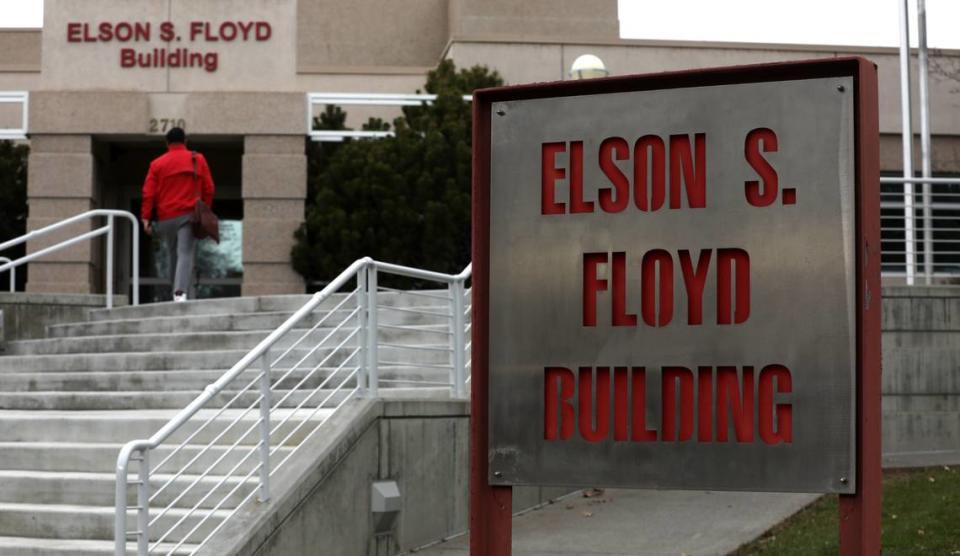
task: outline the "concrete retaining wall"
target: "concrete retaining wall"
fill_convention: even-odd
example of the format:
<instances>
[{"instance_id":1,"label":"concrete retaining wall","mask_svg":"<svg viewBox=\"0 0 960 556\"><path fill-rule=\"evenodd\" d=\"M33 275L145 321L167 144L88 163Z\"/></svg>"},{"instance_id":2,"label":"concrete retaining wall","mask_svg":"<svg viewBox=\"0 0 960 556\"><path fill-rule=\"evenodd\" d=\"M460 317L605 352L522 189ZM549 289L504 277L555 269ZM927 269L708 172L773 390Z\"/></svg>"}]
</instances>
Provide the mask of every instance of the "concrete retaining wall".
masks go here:
<instances>
[{"instance_id":1,"label":"concrete retaining wall","mask_svg":"<svg viewBox=\"0 0 960 556\"><path fill-rule=\"evenodd\" d=\"M883 441L884 465L889 467L921 463L954 462L960 455L960 289L947 287L888 287L883 289Z\"/></svg>"},{"instance_id":2,"label":"concrete retaining wall","mask_svg":"<svg viewBox=\"0 0 960 556\"><path fill-rule=\"evenodd\" d=\"M105 306L105 295L73 294L55 294L19 293L0 293L0 309L3 313L3 326L6 341L44 338L47 325L84 321L88 310L94 308L101 308ZM116 296L115 302L118 306L127 304L126 296Z\"/></svg>"},{"instance_id":3,"label":"concrete retaining wall","mask_svg":"<svg viewBox=\"0 0 960 556\"><path fill-rule=\"evenodd\" d=\"M311 555L336 556L393 556L463 531L467 528L468 490L469 403L464 401L412 400L363 400L351 403L329 423L324 438L310 438L299 450L306 452L295 467L278 477L275 491L282 493L270 503L275 511L261 505L226 527L224 533L197 554L252 556ZM402 498L402 507L389 531L378 535L371 510L371 484L383 480L397 481ZM570 488L515 488L514 508L518 510L570 492Z\"/></svg>"}]
</instances>

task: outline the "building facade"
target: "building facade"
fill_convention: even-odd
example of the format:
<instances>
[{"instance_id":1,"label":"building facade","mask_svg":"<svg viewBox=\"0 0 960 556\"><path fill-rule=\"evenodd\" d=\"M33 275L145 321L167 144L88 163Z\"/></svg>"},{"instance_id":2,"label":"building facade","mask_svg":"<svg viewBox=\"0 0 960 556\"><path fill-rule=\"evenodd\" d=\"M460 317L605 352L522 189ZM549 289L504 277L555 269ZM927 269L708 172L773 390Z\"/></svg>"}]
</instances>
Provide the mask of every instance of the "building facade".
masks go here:
<instances>
[{"instance_id":1,"label":"building facade","mask_svg":"<svg viewBox=\"0 0 960 556\"><path fill-rule=\"evenodd\" d=\"M28 121L12 105L0 105L0 128L24 127L31 148L28 185L29 230L96 207L139 211L141 184L150 159L163 151L163 133L175 124L186 128L193 147L208 156L218 188L215 208L224 221L224 242L204 247L200 267L200 296L301 293L306 285L289 263L293 234L303 220L307 175L306 149L312 116L323 107L306 101L309 93L415 93L441 58L451 58L460 68L480 63L498 71L509 84L562 80L576 57L587 52L601 57L613 75L851 55L864 55L879 65L882 166L891 173L901 170L899 69L897 50L724 43L655 42L620 39L616 0L526 0L407 0L403 2L313 0L46 0L43 30L0 30L0 91L28 92ZM76 246L29 265L28 292L102 292L108 277L127 292L131 268L118 264L112 277L104 276L103 254L95 242ZM960 170L960 52L938 52L930 85L934 171L947 174ZM143 238L141 272L147 299L163 290L167 266L162 249ZM358 119L396 113L371 109L349 112ZM52 237L28 245L32 252L60 238ZM132 237L124 232L118 252L126 252Z\"/></svg>"}]
</instances>

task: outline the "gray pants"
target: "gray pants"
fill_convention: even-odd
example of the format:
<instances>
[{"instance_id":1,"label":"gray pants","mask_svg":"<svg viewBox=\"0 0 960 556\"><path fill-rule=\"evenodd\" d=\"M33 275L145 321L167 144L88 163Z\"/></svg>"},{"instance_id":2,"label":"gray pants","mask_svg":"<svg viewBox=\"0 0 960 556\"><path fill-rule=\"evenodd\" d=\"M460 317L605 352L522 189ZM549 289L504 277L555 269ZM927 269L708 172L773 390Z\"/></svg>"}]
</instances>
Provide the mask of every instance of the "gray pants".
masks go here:
<instances>
[{"instance_id":1,"label":"gray pants","mask_svg":"<svg viewBox=\"0 0 960 556\"><path fill-rule=\"evenodd\" d=\"M175 263L175 270L173 284L173 292L189 292L194 263L196 244L191 225L191 214L181 216L157 222L156 227L156 233L165 241L169 251L171 266Z\"/></svg>"}]
</instances>

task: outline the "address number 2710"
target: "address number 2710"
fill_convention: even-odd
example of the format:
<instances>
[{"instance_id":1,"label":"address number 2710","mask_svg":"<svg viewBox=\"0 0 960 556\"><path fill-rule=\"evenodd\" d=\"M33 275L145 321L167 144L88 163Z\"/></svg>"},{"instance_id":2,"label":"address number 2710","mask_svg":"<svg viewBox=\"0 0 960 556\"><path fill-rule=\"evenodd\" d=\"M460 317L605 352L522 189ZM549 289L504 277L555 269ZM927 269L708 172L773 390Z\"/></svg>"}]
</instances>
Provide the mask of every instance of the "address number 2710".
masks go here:
<instances>
[{"instance_id":1,"label":"address number 2710","mask_svg":"<svg viewBox=\"0 0 960 556\"><path fill-rule=\"evenodd\" d=\"M178 127L185 130L186 124L185 119L167 118L151 118L149 121L149 133L165 133L174 127Z\"/></svg>"}]
</instances>

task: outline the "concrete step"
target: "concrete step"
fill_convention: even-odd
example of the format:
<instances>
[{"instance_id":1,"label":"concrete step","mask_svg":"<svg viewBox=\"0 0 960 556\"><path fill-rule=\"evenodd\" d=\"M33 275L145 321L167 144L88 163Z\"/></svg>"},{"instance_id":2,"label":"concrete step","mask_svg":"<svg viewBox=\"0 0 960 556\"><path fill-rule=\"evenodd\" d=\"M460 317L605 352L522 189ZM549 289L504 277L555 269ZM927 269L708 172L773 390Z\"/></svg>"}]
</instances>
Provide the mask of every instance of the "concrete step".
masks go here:
<instances>
[{"instance_id":1,"label":"concrete step","mask_svg":"<svg viewBox=\"0 0 960 556\"><path fill-rule=\"evenodd\" d=\"M105 443L59 442L0 442L0 470L31 470L41 472L73 472L114 473L118 455L123 445L121 442ZM158 470L162 472L174 472L185 467L187 473L201 474L209 469L212 474L228 473L236 463L231 456L224 457L220 463L216 463L230 446L211 446L189 443L178 450L172 445L163 445L151 452L151 461L155 467L172 455L169 460ZM237 468L236 473L247 473L257 464L252 457ZM275 453L279 457L284 457L292 451L293 447L279 447ZM131 439L125 437L124 442Z\"/></svg>"},{"instance_id":2,"label":"concrete step","mask_svg":"<svg viewBox=\"0 0 960 556\"><path fill-rule=\"evenodd\" d=\"M161 393L165 391L199 391L220 378L226 370L186 370L166 371L160 370L104 372L96 371L5 373L0 373L0 393L41 392L57 392L61 393L80 392L152 391ZM272 368L272 384L275 389L285 389L292 388L306 378L301 387L314 388L336 367L324 366L308 377L312 369L303 368L288 372L290 369ZM385 381L399 380L421 382L449 381L449 368L428 368L413 366L394 367L381 367L379 375ZM239 375L237 384L245 385L260 376L260 368L250 368Z\"/></svg>"},{"instance_id":3,"label":"concrete step","mask_svg":"<svg viewBox=\"0 0 960 556\"><path fill-rule=\"evenodd\" d=\"M4 556L115 556L113 540L100 540L57 538L56 539L17 537L0 537L0 553ZM175 543L168 543L164 542L157 546L156 553L161 554L168 554L173 549L172 556L186 556L193 553L197 546L192 544L184 544L174 550ZM136 554L136 542L127 542L127 554Z\"/></svg>"},{"instance_id":4,"label":"concrete step","mask_svg":"<svg viewBox=\"0 0 960 556\"><path fill-rule=\"evenodd\" d=\"M270 331L229 331L225 332L201 332L91 336L16 341L7 343L6 351L8 355L50 355L80 353L121 353L151 351L185 351L251 349L269 335ZM324 340L329 345L336 345L348 337L357 337L358 322L354 320L337 327L322 326L314 330L307 328L294 329L277 340L273 349L284 349L296 343L305 346L313 346ZM420 343L449 341L448 328L435 325L380 328L378 336L381 341L396 343Z\"/></svg>"},{"instance_id":5,"label":"concrete step","mask_svg":"<svg viewBox=\"0 0 960 556\"><path fill-rule=\"evenodd\" d=\"M114 535L114 506L99 506L56 504L39 504L2 502L0 506L0 536L16 536L58 539L65 538L78 538L112 540ZM214 528L230 511L226 510L211 511L198 509L173 530L166 540L176 542L184 539L192 528L209 516L187 540L198 542ZM174 508L158 520L156 526L151 528L151 540L157 540L160 534L172 528L190 509ZM135 530L135 510L128 510L128 531ZM151 509L151 518L161 511Z\"/></svg>"},{"instance_id":6,"label":"concrete step","mask_svg":"<svg viewBox=\"0 0 960 556\"><path fill-rule=\"evenodd\" d=\"M30 442L42 439L46 442L89 442L124 443L130 440L148 438L171 420L180 410L148 410L104 411L8 410L0 410L0 442ZM205 427L194 438L191 443L209 443L224 430L228 431L216 442L220 444L231 443L240 439L259 418L258 412L254 410L243 416L240 424L230 427L230 422L241 414L240 410L227 409L221 416ZM168 445L180 442L201 426L205 420L213 418L217 410L203 409L168 440ZM309 411L299 411L292 417L270 438L277 443L308 417ZM308 423L291 437L287 444L294 445L300 442L314 427ZM253 444L257 442L255 426L254 432L246 434L241 444ZM311 420L319 421L329 415L330 411L323 408ZM281 419L290 414L290 410L278 409L274 413Z\"/></svg>"},{"instance_id":7,"label":"concrete step","mask_svg":"<svg viewBox=\"0 0 960 556\"><path fill-rule=\"evenodd\" d=\"M90 321L126 319L138 319L173 316L229 314L257 312L293 312L300 308L311 299L312 295L278 295L273 296L225 298L188 301L183 303L174 303L170 302L120 307L112 309L93 309L88 314ZM442 305L446 300L446 290L424 290L410 293L382 292L378 295L378 304L388 306ZM323 310L330 309L342 300L349 292L333 294L317 308Z\"/></svg>"},{"instance_id":8,"label":"concrete step","mask_svg":"<svg viewBox=\"0 0 960 556\"><path fill-rule=\"evenodd\" d=\"M292 312L254 312L251 313L167 316L161 317L94 321L53 325L47 328L47 336L51 338L136 334L226 331L273 331L291 316ZM389 325L437 324L448 325L449 320L444 316L450 312L446 306L425 305L417 308L417 312L383 309L378 312L378 322ZM309 328L325 317L329 323L339 323L355 308L351 306L332 311L316 311L302 320L300 328Z\"/></svg>"},{"instance_id":9,"label":"concrete step","mask_svg":"<svg viewBox=\"0 0 960 556\"><path fill-rule=\"evenodd\" d=\"M0 409L23 410L124 410L147 409L181 409L199 396L203 390L188 391L159 391L89 392L18 392L14 393L0 392ZM346 381L342 378L333 378L334 385L344 383L343 389L337 391L327 388L320 390L274 391L273 407L294 408L303 403L305 407L314 407L323 400L325 407L333 407L347 396L355 381ZM245 408L258 403L260 393L254 389L238 396L238 392L227 390L214 397L205 407L210 408L219 408L230 402L233 408Z\"/></svg>"},{"instance_id":10,"label":"concrete step","mask_svg":"<svg viewBox=\"0 0 960 556\"><path fill-rule=\"evenodd\" d=\"M112 473L27 471L19 470L0 470L0 505L4 502L101 506L114 505L116 475ZM206 476L182 474L178 476L160 473L151 475L151 507L164 508L171 504L177 507L212 509L219 504L221 509L234 509L253 490L259 485L256 473L244 481L244 473L227 477L210 474ZM254 446L229 456L234 465L246 456L248 461L258 461L258 452ZM127 502L135 506L137 497L135 484L129 484ZM135 473L130 473L130 481L136 481Z\"/></svg>"},{"instance_id":11,"label":"concrete step","mask_svg":"<svg viewBox=\"0 0 960 556\"><path fill-rule=\"evenodd\" d=\"M152 370L229 369L248 353L248 349L228 350L166 351L152 351L117 353L88 353L45 355L12 355L0 357L0 373L97 371L104 372ZM449 344L423 344L416 348L410 346L402 347L381 346L378 351L380 360L384 365L405 364L445 365L449 363ZM279 366L292 365L305 356L304 365L339 365L350 353L342 349L323 362L336 345L316 350L310 354L311 349L297 347L279 362Z\"/></svg>"}]
</instances>

